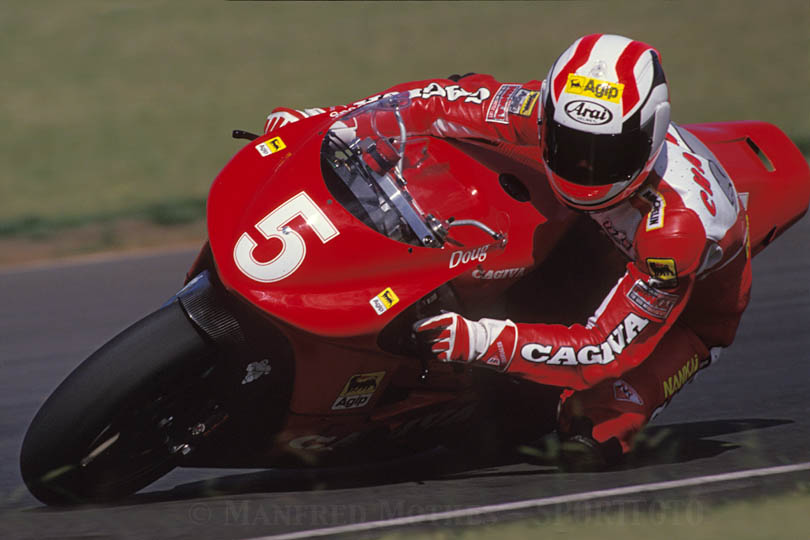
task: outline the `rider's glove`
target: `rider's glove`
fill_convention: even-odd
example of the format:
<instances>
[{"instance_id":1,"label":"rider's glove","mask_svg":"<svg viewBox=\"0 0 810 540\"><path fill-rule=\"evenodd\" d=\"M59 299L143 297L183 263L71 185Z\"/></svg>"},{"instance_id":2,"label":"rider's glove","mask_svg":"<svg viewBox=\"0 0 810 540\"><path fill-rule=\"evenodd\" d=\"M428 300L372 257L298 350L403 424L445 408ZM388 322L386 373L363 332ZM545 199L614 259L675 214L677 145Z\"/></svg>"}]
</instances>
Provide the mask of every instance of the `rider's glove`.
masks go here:
<instances>
[{"instance_id":1,"label":"rider's glove","mask_svg":"<svg viewBox=\"0 0 810 540\"><path fill-rule=\"evenodd\" d=\"M300 110L283 107L277 107L268 115L264 130L265 133L275 130L288 124L296 122L302 119L324 113L326 110L319 108L312 108Z\"/></svg>"},{"instance_id":2,"label":"rider's glove","mask_svg":"<svg viewBox=\"0 0 810 540\"><path fill-rule=\"evenodd\" d=\"M511 320L482 319L473 322L451 311L436 316L418 321L413 326L418 343L428 345L432 354L442 362L479 362L502 371L506 369L514 354L517 341L517 327Z\"/></svg>"}]
</instances>

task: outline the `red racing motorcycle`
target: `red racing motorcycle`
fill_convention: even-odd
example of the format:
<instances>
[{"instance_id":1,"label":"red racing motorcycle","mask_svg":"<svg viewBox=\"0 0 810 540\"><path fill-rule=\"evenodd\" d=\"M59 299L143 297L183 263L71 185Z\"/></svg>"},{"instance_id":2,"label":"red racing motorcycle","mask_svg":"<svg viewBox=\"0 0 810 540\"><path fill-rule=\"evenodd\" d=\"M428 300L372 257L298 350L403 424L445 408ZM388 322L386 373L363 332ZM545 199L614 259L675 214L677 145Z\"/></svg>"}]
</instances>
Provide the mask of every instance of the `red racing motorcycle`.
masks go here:
<instances>
[{"instance_id":1,"label":"red racing motorcycle","mask_svg":"<svg viewBox=\"0 0 810 540\"><path fill-rule=\"evenodd\" d=\"M252 140L223 169L211 187L207 211L209 239L189 271L185 287L164 306L119 334L78 366L44 403L28 430L21 451L21 474L32 494L48 504L109 500L136 492L177 466L236 467L307 467L379 462L428 450L440 445L491 450L531 440L554 430L560 390L462 365L433 363L412 342L412 322L448 309L475 318L486 315L547 322L580 321L624 270L608 240L587 229L590 221L559 206L537 172L538 148L511 148L507 164L488 142L438 139L409 132L401 114L410 103L406 94L378 98L344 115L318 115L261 136L236 131L233 136ZM733 180L750 215L751 250L755 255L804 214L810 199L810 172L803 156L780 130L766 123L743 122L683 126L696 144L705 144ZM576 260L566 246L591 242L592 260Z\"/></svg>"}]
</instances>

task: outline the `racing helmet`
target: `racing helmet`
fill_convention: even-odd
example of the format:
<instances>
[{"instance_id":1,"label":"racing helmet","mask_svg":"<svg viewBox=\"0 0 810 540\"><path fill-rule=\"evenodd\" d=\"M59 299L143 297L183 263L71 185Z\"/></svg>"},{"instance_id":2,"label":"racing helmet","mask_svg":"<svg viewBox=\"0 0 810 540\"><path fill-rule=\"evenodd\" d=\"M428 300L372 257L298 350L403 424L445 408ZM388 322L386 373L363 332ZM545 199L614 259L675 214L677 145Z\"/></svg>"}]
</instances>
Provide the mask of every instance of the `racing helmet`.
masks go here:
<instances>
[{"instance_id":1,"label":"racing helmet","mask_svg":"<svg viewBox=\"0 0 810 540\"><path fill-rule=\"evenodd\" d=\"M553 64L541 89L540 143L544 168L553 192L566 205L579 210L596 211L611 207L628 198L643 184L661 150L670 121L670 106L668 88L657 50L647 44L616 35L594 34L577 39Z\"/></svg>"}]
</instances>

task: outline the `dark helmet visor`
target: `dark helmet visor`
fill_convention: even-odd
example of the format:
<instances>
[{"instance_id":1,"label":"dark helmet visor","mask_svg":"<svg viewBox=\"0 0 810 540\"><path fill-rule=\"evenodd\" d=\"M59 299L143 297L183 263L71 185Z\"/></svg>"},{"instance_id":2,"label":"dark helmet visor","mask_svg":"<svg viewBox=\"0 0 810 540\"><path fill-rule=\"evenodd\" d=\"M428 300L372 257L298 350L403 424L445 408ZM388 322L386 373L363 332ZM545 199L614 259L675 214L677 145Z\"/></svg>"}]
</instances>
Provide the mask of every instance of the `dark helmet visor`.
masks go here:
<instances>
[{"instance_id":1,"label":"dark helmet visor","mask_svg":"<svg viewBox=\"0 0 810 540\"><path fill-rule=\"evenodd\" d=\"M652 141L651 135L646 133L644 129L637 129L619 134L593 134L562 125L550 118L544 118L542 132L543 158L553 172L567 181L584 186L601 186L633 179L641 172L650 156Z\"/></svg>"}]
</instances>

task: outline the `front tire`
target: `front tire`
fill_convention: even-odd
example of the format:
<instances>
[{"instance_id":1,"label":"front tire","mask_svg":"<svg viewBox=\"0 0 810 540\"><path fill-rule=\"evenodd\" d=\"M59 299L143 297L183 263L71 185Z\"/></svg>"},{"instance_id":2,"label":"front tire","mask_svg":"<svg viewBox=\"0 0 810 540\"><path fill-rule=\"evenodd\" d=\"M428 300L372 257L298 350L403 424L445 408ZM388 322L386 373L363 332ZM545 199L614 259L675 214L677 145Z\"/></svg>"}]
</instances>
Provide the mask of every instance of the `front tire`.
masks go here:
<instances>
[{"instance_id":1,"label":"front tire","mask_svg":"<svg viewBox=\"0 0 810 540\"><path fill-rule=\"evenodd\" d=\"M20 460L22 477L32 494L45 504L67 504L110 500L134 493L162 476L175 467L183 446L177 435L187 433L187 425L197 420L194 416L203 406L204 388L211 384L206 378L212 372L217 352L215 347L196 330L179 303L175 301L139 321L114 338L77 367L48 398L33 420L23 442Z\"/></svg>"}]
</instances>

